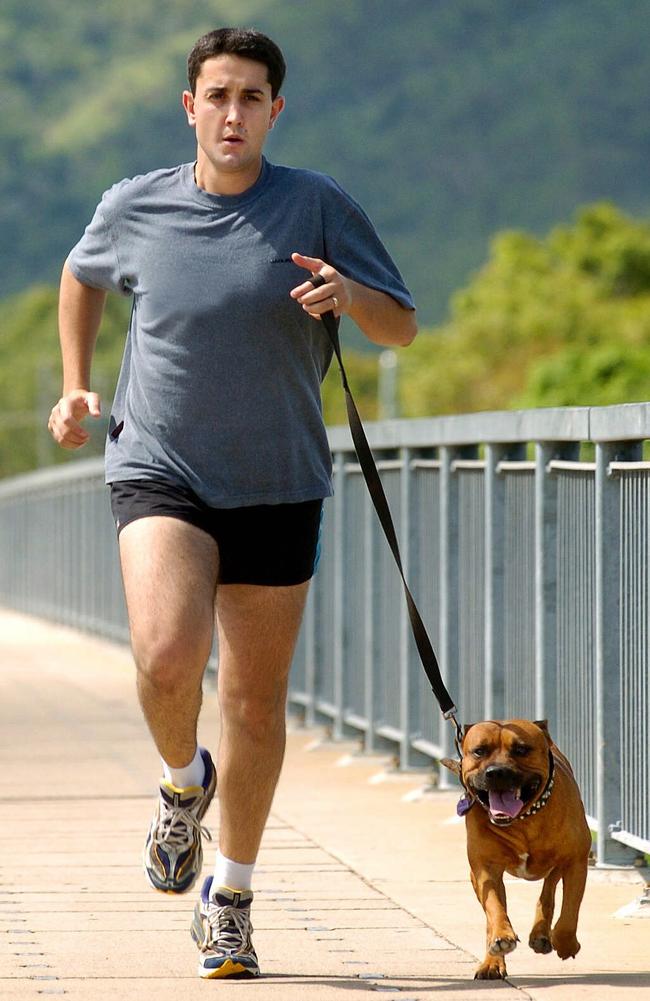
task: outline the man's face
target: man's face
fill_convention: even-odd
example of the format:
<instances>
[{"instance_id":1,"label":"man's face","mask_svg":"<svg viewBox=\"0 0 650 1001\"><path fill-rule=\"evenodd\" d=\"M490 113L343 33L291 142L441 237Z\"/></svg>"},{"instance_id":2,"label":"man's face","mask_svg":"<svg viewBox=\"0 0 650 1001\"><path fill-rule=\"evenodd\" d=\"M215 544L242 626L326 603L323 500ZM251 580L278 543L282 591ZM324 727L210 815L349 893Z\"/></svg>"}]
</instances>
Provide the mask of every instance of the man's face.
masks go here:
<instances>
[{"instance_id":1,"label":"man's face","mask_svg":"<svg viewBox=\"0 0 650 1001\"><path fill-rule=\"evenodd\" d=\"M216 191L220 191L218 177L236 185L243 184L242 190L255 181L259 172L262 149L268 133L284 106L284 98L278 97L272 101L271 87L267 79L267 67L262 63L230 54L222 54L204 61L197 79L195 96L188 91L183 93L183 102L189 123L196 131L198 149L197 180L209 190L212 183L217 184Z\"/></svg>"}]
</instances>

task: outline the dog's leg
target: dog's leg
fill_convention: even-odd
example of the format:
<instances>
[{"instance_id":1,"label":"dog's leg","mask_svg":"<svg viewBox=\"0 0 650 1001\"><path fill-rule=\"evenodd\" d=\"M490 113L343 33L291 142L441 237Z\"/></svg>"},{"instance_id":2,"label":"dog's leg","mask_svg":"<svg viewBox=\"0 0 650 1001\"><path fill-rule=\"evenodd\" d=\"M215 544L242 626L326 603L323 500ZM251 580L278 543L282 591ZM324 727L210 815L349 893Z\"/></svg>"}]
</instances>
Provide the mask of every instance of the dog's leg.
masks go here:
<instances>
[{"instance_id":1,"label":"dog's leg","mask_svg":"<svg viewBox=\"0 0 650 1001\"><path fill-rule=\"evenodd\" d=\"M504 956L515 949L518 940L506 913L506 896L503 881L503 871L492 870L481 868L478 873L471 872L472 885L485 913L487 921L487 951L484 959L475 972L475 979L505 979L507 974Z\"/></svg>"},{"instance_id":2,"label":"dog's leg","mask_svg":"<svg viewBox=\"0 0 650 1001\"><path fill-rule=\"evenodd\" d=\"M561 871L554 868L544 880L541 894L537 904L534 924L529 937L529 946L537 953L547 954L553 951L553 946L551 940L551 928L555 902L555 895L557 884L561 876Z\"/></svg>"},{"instance_id":3,"label":"dog's leg","mask_svg":"<svg viewBox=\"0 0 650 1001\"><path fill-rule=\"evenodd\" d=\"M585 888L588 868L587 859L583 857L569 866L562 872L563 890L563 899L560 915L551 935L551 942L558 955L562 959L574 957L580 949L580 944L577 939L576 935L579 911Z\"/></svg>"}]
</instances>

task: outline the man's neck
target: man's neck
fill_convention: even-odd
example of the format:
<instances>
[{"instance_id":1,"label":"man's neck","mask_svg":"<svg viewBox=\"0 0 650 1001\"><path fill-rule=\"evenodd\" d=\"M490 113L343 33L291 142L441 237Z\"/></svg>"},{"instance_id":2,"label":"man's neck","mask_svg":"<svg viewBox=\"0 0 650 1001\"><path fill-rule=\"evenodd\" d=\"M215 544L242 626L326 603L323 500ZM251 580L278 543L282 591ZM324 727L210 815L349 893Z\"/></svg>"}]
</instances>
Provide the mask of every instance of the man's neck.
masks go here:
<instances>
[{"instance_id":1,"label":"man's neck","mask_svg":"<svg viewBox=\"0 0 650 1001\"><path fill-rule=\"evenodd\" d=\"M212 164L197 160L194 170L195 183L200 188L210 194L217 195L232 196L242 194L254 185L260 176L262 165L262 156L258 162L252 165L249 169L242 171L224 172L216 170Z\"/></svg>"}]
</instances>

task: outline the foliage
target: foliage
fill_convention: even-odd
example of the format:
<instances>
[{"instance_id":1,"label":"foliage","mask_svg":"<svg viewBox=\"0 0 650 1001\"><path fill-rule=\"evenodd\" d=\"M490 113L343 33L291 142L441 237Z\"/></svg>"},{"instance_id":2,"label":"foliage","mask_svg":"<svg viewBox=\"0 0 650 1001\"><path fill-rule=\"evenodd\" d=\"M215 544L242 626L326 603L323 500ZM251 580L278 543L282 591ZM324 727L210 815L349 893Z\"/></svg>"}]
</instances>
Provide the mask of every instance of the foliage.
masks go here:
<instances>
[{"instance_id":1,"label":"foliage","mask_svg":"<svg viewBox=\"0 0 650 1001\"><path fill-rule=\"evenodd\" d=\"M650 364L650 221L633 221L610 204L600 203L578 212L574 226L559 226L542 240L521 232L505 232L493 239L489 261L469 285L453 297L451 321L436 332L421 335L407 354L399 356L402 412L409 416L555 405L601 405L648 399Z\"/></svg>"},{"instance_id":2,"label":"foliage","mask_svg":"<svg viewBox=\"0 0 650 1001\"><path fill-rule=\"evenodd\" d=\"M344 362L349 384L361 417L365 420L376 420L378 416L377 392L378 388L378 354L356 351L343 348ZM339 368L334 357L322 387L323 411L326 423L330 425L347 424L347 417L344 392L341 383Z\"/></svg>"}]
</instances>

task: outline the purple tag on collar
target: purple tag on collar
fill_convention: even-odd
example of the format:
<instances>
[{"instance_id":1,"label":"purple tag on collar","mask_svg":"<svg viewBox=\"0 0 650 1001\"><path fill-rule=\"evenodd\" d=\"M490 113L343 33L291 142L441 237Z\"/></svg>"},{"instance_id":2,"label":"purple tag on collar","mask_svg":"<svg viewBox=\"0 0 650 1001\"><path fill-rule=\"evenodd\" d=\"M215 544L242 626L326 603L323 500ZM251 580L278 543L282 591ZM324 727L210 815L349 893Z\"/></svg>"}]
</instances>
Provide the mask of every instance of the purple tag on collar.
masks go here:
<instances>
[{"instance_id":1,"label":"purple tag on collar","mask_svg":"<svg viewBox=\"0 0 650 1001\"><path fill-rule=\"evenodd\" d=\"M472 807L474 801L467 795L463 795L459 800L456 809L457 815L461 817L466 815Z\"/></svg>"}]
</instances>

